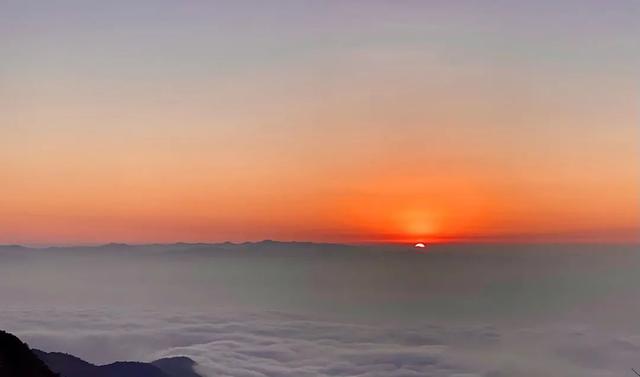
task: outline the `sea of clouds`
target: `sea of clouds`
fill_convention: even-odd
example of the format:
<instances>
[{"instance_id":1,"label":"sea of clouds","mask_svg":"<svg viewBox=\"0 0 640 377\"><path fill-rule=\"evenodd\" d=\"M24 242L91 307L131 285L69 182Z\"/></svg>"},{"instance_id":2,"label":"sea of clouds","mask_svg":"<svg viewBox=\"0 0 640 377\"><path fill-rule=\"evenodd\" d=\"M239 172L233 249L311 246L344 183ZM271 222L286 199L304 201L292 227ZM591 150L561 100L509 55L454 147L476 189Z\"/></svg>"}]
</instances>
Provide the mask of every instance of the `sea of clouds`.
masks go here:
<instances>
[{"instance_id":1,"label":"sea of clouds","mask_svg":"<svg viewBox=\"0 0 640 377\"><path fill-rule=\"evenodd\" d=\"M162 357L184 355L196 361L203 377L465 377L632 377L631 367L640 367L640 274L640 255L635 248L591 247L457 247L424 253L390 252L386 250L317 250L296 245L283 248L260 244L246 250L173 250L183 246L121 247L65 250L6 250L0 253L0 328L14 333L41 350L66 352L98 364L122 360L150 361Z\"/></svg>"},{"instance_id":2,"label":"sea of clouds","mask_svg":"<svg viewBox=\"0 0 640 377\"><path fill-rule=\"evenodd\" d=\"M549 326L542 328L500 328L490 325L423 324L418 326L359 324L336 321L317 320L277 313L215 315L191 313L173 314L145 311L126 313L106 309L100 310L57 311L5 310L0 314L0 327L14 332L34 347L49 351L67 352L96 363L105 363L117 360L150 360L170 356L185 355L199 363L198 371L208 377L334 377L350 376L371 377L422 377L427 376L472 377L476 376L493 377L575 376L598 377L631 375L630 367L640 366L640 335L614 333L576 325Z\"/></svg>"}]
</instances>

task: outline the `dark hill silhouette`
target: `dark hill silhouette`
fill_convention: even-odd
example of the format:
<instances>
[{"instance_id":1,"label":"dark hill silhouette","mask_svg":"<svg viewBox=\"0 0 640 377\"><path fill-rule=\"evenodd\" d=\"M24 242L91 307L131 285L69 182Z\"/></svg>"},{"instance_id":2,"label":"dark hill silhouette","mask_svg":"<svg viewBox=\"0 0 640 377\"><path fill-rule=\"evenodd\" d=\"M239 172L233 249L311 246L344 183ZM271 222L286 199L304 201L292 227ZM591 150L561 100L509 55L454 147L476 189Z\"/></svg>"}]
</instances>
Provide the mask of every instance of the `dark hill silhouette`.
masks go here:
<instances>
[{"instance_id":1,"label":"dark hill silhouette","mask_svg":"<svg viewBox=\"0 0 640 377\"><path fill-rule=\"evenodd\" d=\"M61 377L171 377L202 377L194 371L195 362L187 357L176 357L161 359L155 361L151 363L139 362L119 362L103 365L95 365L85 361L75 356L64 353L56 352L46 352L34 349L33 352L55 372L60 374Z\"/></svg>"},{"instance_id":2,"label":"dark hill silhouette","mask_svg":"<svg viewBox=\"0 0 640 377\"><path fill-rule=\"evenodd\" d=\"M200 375L194 372L194 367L196 364L191 358L180 356L182 357L172 357L160 359L152 362L153 365L159 368L164 372L171 377L201 377Z\"/></svg>"},{"instance_id":3,"label":"dark hill silhouette","mask_svg":"<svg viewBox=\"0 0 640 377\"><path fill-rule=\"evenodd\" d=\"M15 336L0 330L0 376L5 377L57 377L58 375L54 373L30 350L28 346Z\"/></svg>"},{"instance_id":4,"label":"dark hill silhouette","mask_svg":"<svg viewBox=\"0 0 640 377\"><path fill-rule=\"evenodd\" d=\"M105 365L95 365L69 354L57 352L46 352L35 349L30 349L28 345L12 334L0 330L0 377L202 377L194 371L195 362L187 357L173 357L160 359L151 363L139 362L117 362Z\"/></svg>"},{"instance_id":5,"label":"dark hill silhouette","mask_svg":"<svg viewBox=\"0 0 640 377\"><path fill-rule=\"evenodd\" d=\"M78 375L91 375L96 366L70 354L55 352L48 353L37 349L33 349L34 354L47 365L50 369L60 373L62 377L66 376L65 372L71 370Z\"/></svg>"}]
</instances>

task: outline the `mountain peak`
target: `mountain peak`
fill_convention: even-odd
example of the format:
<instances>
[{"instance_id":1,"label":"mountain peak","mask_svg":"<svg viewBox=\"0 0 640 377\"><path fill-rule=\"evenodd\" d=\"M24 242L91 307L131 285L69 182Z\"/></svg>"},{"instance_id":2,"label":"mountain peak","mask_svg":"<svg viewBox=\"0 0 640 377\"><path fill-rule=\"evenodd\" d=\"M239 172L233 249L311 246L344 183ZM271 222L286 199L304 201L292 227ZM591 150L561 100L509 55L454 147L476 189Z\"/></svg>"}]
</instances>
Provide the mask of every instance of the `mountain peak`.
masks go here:
<instances>
[{"instance_id":1,"label":"mountain peak","mask_svg":"<svg viewBox=\"0 0 640 377\"><path fill-rule=\"evenodd\" d=\"M29 348L27 344L23 343L19 338L9 333L0 330L0 376L40 377L57 377Z\"/></svg>"}]
</instances>

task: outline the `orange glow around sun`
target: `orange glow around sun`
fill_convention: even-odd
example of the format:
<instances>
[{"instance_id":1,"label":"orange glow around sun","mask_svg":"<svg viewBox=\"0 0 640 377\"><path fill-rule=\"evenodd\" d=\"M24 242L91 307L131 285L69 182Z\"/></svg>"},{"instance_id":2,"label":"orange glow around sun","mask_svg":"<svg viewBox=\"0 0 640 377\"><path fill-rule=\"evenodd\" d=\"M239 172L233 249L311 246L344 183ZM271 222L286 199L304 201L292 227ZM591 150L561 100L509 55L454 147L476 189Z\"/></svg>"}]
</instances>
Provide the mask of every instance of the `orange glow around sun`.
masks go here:
<instances>
[{"instance_id":1,"label":"orange glow around sun","mask_svg":"<svg viewBox=\"0 0 640 377\"><path fill-rule=\"evenodd\" d=\"M533 42L536 53L518 55L518 59L493 59L495 51L475 48L484 37L448 21L433 27L404 3L395 6L371 7L394 11L372 18L361 12L334 12L338 19L311 16L310 23L289 22L267 39L255 30L273 30L272 21L249 28L214 20L218 12L172 31L161 21L144 28L127 22L121 33L97 33L85 22L18 29L0 38L21 52L3 62L0 96L0 244L38 244L254 241L264 239L356 243L527 242L640 242L640 188L638 111L636 69L629 65L629 47L636 42L636 33L619 33L605 55L598 49L576 48L574 38L549 39L549 44ZM172 32L168 49L158 48L158 35ZM202 32L212 27L230 27L226 34ZM86 43L71 43L70 35L87 36ZM488 45L500 48L519 46L516 42L495 45L493 38ZM603 37L600 28L589 37L580 35L586 41ZM127 51L136 51L135 59L122 58ZM469 59L452 59L467 51ZM520 27L513 41L522 42ZM506 49L499 56L512 56ZM454 43L424 43L441 40Z\"/></svg>"}]
</instances>

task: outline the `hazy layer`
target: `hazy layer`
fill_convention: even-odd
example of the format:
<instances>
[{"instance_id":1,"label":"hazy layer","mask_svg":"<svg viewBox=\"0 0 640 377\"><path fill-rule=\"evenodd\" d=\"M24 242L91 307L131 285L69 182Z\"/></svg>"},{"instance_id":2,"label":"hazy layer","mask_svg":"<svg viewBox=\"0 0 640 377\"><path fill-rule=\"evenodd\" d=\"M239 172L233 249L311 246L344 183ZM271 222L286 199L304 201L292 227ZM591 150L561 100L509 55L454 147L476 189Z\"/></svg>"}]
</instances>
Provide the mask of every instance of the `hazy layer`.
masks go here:
<instances>
[{"instance_id":1,"label":"hazy layer","mask_svg":"<svg viewBox=\"0 0 640 377\"><path fill-rule=\"evenodd\" d=\"M512 372L520 376L562 372L566 375L605 376L628 367L640 348L637 320L640 315L640 254L631 246L435 246L426 253L403 249L264 243L240 246L183 245L138 247L114 246L104 248L31 250L5 248L0 251L0 294L3 310L0 314L0 327L22 334L33 346L76 353L95 362L126 358L148 358L168 354L189 354L208 366L210 375L249 376L345 376L358 372L368 376L388 376L394 373L370 369L372 355L386 355L398 375L411 375L401 369L409 366L420 375L442 376L466 372L484 375ZM232 368L251 370L275 363L275 371L245 375ZM351 366L342 371L313 369L323 365L345 362ZM279 343L284 349L272 349Z\"/></svg>"}]
</instances>

